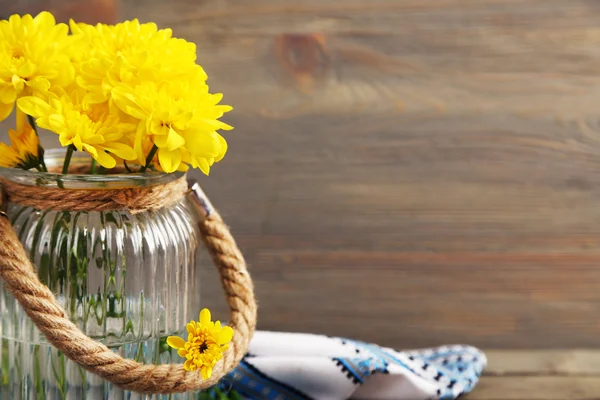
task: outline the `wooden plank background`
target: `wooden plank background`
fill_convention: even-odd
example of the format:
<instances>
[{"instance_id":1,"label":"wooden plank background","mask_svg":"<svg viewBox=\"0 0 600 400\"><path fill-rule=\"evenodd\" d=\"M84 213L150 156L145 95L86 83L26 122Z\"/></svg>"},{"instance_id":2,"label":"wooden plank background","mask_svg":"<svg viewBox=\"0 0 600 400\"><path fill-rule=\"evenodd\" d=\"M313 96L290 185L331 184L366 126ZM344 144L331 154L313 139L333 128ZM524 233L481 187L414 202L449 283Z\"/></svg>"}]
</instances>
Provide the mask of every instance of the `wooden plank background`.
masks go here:
<instances>
[{"instance_id":1,"label":"wooden plank background","mask_svg":"<svg viewBox=\"0 0 600 400\"><path fill-rule=\"evenodd\" d=\"M445 343L466 342L482 347L517 348L595 347L600 345L600 27L600 2L589 0L252 0L123 0L117 13L119 19L139 18L173 28L176 35L198 43L199 60L209 73L212 90L225 93L225 102L236 108L226 119L237 128L226 135L231 151L208 178L197 176L232 227L252 269L260 302L260 329L316 332L348 336L398 347L430 346ZM223 309L215 278L208 268L203 295L207 305ZM89 15L108 15L103 0L90 7ZM61 16L75 12L67 7Z\"/></svg>"}]
</instances>

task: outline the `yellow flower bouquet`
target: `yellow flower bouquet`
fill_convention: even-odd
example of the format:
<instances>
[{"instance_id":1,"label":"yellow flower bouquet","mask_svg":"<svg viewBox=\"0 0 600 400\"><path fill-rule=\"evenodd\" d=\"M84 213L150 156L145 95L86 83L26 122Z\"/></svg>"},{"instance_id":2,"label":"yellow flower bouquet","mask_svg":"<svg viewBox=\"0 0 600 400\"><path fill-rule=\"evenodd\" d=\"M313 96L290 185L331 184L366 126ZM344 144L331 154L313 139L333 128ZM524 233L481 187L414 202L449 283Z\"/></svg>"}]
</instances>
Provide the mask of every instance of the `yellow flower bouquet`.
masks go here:
<instances>
[{"instance_id":1,"label":"yellow flower bouquet","mask_svg":"<svg viewBox=\"0 0 600 400\"><path fill-rule=\"evenodd\" d=\"M197 62L196 45L173 36L172 31L135 20L116 24L57 23L48 11L36 15L13 16L0 22L0 121L15 121L8 133L10 143L0 143L0 184L2 191L0 225L0 398L23 399L122 399L142 392L140 399L196 399L195 391L215 386L243 357L256 323L256 304L244 259L223 222L198 185L187 185L186 170L196 168L208 175L213 164L224 158L228 144L219 132L233 129L220 118L233 108L221 104L222 94L210 94L205 71ZM210 312L204 308L198 319L201 262L200 243L204 243L219 271L231 312L229 327L212 321ZM38 136L44 131L58 138L56 149L44 149Z\"/></svg>"},{"instance_id":2,"label":"yellow flower bouquet","mask_svg":"<svg viewBox=\"0 0 600 400\"><path fill-rule=\"evenodd\" d=\"M76 151L89 153L94 163L106 169L112 169L119 164L131 172L133 163L139 164L138 172L144 172L149 168L167 173L198 168L208 175L211 166L223 158L227 150L227 142L217 131L233 129L219 119L232 107L220 104L223 95L209 93L206 72L196 62L196 46L192 43L173 37L171 29L158 29L154 23L141 24L136 19L111 26L100 24L95 26L71 21L69 25L56 23L51 13L43 12L34 17L14 15L0 23L0 122L15 112L17 130L11 133L11 146L1 145L0 165L4 167L36 168L45 172L44 152L32 134L38 126L58 135L59 145L68 149L62 173L67 173L71 154Z\"/></svg>"}]
</instances>

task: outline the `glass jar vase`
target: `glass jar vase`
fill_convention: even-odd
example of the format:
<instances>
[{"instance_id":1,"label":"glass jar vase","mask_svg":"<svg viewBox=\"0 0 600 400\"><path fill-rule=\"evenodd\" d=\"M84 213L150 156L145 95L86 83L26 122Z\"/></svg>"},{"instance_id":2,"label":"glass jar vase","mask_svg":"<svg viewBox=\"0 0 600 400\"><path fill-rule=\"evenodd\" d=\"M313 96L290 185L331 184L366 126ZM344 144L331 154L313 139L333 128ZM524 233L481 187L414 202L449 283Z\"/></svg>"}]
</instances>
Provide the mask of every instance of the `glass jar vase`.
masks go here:
<instances>
[{"instance_id":1,"label":"glass jar vase","mask_svg":"<svg viewBox=\"0 0 600 400\"><path fill-rule=\"evenodd\" d=\"M166 344L166 336L183 334L187 322L196 318L201 306L199 300L200 275L198 218L189 199L184 197L177 203L159 210L134 213L127 211L63 211L41 210L9 202L6 210L15 231L37 269L40 280L50 288L72 321L89 336L103 343L123 356L145 363L178 363L182 359ZM82 369L49 344L5 287L4 282L0 282L0 399L190 399L198 395L182 394L166 396L142 395L125 391ZM0 178L14 183L41 186L57 190L78 189L100 190L137 188L163 184L182 178L183 174L75 175L61 175L0 168ZM51 150L46 153L46 162L50 170L62 165L64 152ZM89 157L77 152L70 163L73 168L84 168L91 163Z\"/></svg>"}]
</instances>

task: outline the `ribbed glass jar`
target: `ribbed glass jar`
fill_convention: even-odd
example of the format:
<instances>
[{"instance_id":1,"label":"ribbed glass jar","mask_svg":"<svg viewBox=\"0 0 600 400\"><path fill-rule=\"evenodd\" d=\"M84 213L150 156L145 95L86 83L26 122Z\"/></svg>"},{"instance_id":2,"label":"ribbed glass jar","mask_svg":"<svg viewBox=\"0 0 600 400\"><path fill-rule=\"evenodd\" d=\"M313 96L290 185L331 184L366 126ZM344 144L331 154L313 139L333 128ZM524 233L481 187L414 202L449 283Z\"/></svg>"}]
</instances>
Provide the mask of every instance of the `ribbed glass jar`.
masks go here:
<instances>
[{"instance_id":1,"label":"ribbed glass jar","mask_svg":"<svg viewBox=\"0 0 600 400\"><path fill-rule=\"evenodd\" d=\"M37 269L40 279L51 289L72 320L88 335L102 342L120 354L147 363L181 362L181 358L166 345L166 336L184 333L186 323L196 318L200 309L199 294L199 235L197 218L190 200L184 198L181 202L158 211L133 214L127 211L90 212L44 211L9 203L7 212L16 232ZM0 399L115 399L191 399L195 395L147 396L124 391L87 372L50 346L2 283L0 287ZM27 185L41 185L59 190L72 188L97 190L148 186L165 183L181 178L182 174L78 175L55 175L0 168L0 176L4 179ZM61 165L64 152L50 151L46 155L46 163L50 169ZM89 165L89 158L79 155L73 157L71 166Z\"/></svg>"}]
</instances>

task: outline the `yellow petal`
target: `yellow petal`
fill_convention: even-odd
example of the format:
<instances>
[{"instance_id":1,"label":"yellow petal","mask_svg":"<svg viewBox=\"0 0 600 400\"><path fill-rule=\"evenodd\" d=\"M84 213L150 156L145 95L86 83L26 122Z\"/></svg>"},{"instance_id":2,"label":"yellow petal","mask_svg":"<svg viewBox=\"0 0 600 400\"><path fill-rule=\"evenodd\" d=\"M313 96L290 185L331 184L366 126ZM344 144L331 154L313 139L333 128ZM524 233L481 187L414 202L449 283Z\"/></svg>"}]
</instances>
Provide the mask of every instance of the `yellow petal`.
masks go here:
<instances>
[{"instance_id":1,"label":"yellow petal","mask_svg":"<svg viewBox=\"0 0 600 400\"><path fill-rule=\"evenodd\" d=\"M125 160L135 160L137 156L134 150L129 146L125 144L121 143L109 143L111 144L105 145L105 149L119 157Z\"/></svg>"},{"instance_id":2,"label":"yellow petal","mask_svg":"<svg viewBox=\"0 0 600 400\"><path fill-rule=\"evenodd\" d=\"M192 360L187 360L184 364L184 369L187 371L195 371L197 368L195 364L194 364Z\"/></svg>"},{"instance_id":3,"label":"yellow petal","mask_svg":"<svg viewBox=\"0 0 600 400\"><path fill-rule=\"evenodd\" d=\"M18 164L19 160L18 155L13 148L3 143L0 143L0 167L11 168Z\"/></svg>"},{"instance_id":4,"label":"yellow petal","mask_svg":"<svg viewBox=\"0 0 600 400\"><path fill-rule=\"evenodd\" d=\"M16 114L16 128L17 132L24 132L25 126L27 125L28 127L27 119L27 115L22 111L18 108L17 107Z\"/></svg>"},{"instance_id":5,"label":"yellow petal","mask_svg":"<svg viewBox=\"0 0 600 400\"><path fill-rule=\"evenodd\" d=\"M222 136L217 134L217 138L219 142L221 145L221 152L215 158L215 162L217 162L221 161L227 152L228 148L228 144L227 142Z\"/></svg>"},{"instance_id":6,"label":"yellow petal","mask_svg":"<svg viewBox=\"0 0 600 400\"><path fill-rule=\"evenodd\" d=\"M111 91L112 98L117 106L124 112L136 118L141 119L145 119L147 116L147 114L138 103L136 98L133 93L131 93L129 88L125 87L116 87Z\"/></svg>"},{"instance_id":7,"label":"yellow petal","mask_svg":"<svg viewBox=\"0 0 600 400\"><path fill-rule=\"evenodd\" d=\"M11 26L11 30L16 31L21 23L21 16L17 14L14 14L9 17L9 25Z\"/></svg>"},{"instance_id":8,"label":"yellow petal","mask_svg":"<svg viewBox=\"0 0 600 400\"><path fill-rule=\"evenodd\" d=\"M43 94L49 90L51 86L50 82L46 79L41 77L37 77L27 82L27 86L34 90Z\"/></svg>"},{"instance_id":9,"label":"yellow petal","mask_svg":"<svg viewBox=\"0 0 600 400\"><path fill-rule=\"evenodd\" d=\"M23 89L25 85L25 80L23 79L19 76L15 74L15 75L12 76L11 82L16 92L16 93L20 93Z\"/></svg>"},{"instance_id":10,"label":"yellow petal","mask_svg":"<svg viewBox=\"0 0 600 400\"><path fill-rule=\"evenodd\" d=\"M210 95L210 99L213 104L217 104L222 100L223 96L223 94L221 93L217 93Z\"/></svg>"},{"instance_id":11,"label":"yellow petal","mask_svg":"<svg viewBox=\"0 0 600 400\"><path fill-rule=\"evenodd\" d=\"M180 349L185 347L185 342L181 337L175 336L169 336L167 339L167 344L171 347L176 349Z\"/></svg>"},{"instance_id":12,"label":"yellow petal","mask_svg":"<svg viewBox=\"0 0 600 400\"><path fill-rule=\"evenodd\" d=\"M28 61L19 67L19 68L17 72L20 77L23 78L28 78L35 74L36 70L36 65L33 63Z\"/></svg>"},{"instance_id":13,"label":"yellow petal","mask_svg":"<svg viewBox=\"0 0 600 400\"><path fill-rule=\"evenodd\" d=\"M198 164L198 165L201 171L208 176L209 176L210 171L210 167L208 161L204 158L199 158L198 160L197 158Z\"/></svg>"},{"instance_id":14,"label":"yellow petal","mask_svg":"<svg viewBox=\"0 0 600 400\"><path fill-rule=\"evenodd\" d=\"M186 357L186 356L188 352L185 348L180 348L178 351L178 355L181 357Z\"/></svg>"},{"instance_id":15,"label":"yellow petal","mask_svg":"<svg viewBox=\"0 0 600 400\"><path fill-rule=\"evenodd\" d=\"M51 114L52 110L48 103L41 99L33 96L26 96L18 99L17 104L18 106L23 112L36 118L38 118L43 115L46 116Z\"/></svg>"},{"instance_id":16,"label":"yellow petal","mask_svg":"<svg viewBox=\"0 0 600 400\"><path fill-rule=\"evenodd\" d=\"M49 12L45 11L44 11L38 14L35 18L33 18L34 25L39 29L45 29L52 28L56 23L54 16Z\"/></svg>"},{"instance_id":17,"label":"yellow petal","mask_svg":"<svg viewBox=\"0 0 600 400\"><path fill-rule=\"evenodd\" d=\"M197 157L212 158L219 156L222 151L222 143L219 139L220 136L214 132L205 132L197 131L195 132L190 130L188 134L186 131L185 140L186 147L189 152Z\"/></svg>"},{"instance_id":18,"label":"yellow petal","mask_svg":"<svg viewBox=\"0 0 600 400\"><path fill-rule=\"evenodd\" d=\"M81 24L75 23L76 22L72 19L69 20L69 25L71 29L72 34L74 35L78 34L83 33L83 28L82 30Z\"/></svg>"},{"instance_id":19,"label":"yellow petal","mask_svg":"<svg viewBox=\"0 0 600 400\"><path fill-rule=\"evenodd\" d=\"M176 171L181 163L181 153L179 150L169 151L165 149L158 149L158 157L161 168L167 173L171 173Z\"/></svg>"},{"instance_id":20,"label":"yellow petal","mask_svg":"<svg viewBox=\"0 0 600 400\"><path fill-rule=\"evenodd\" d=\"M116 160L110 155L103 150L99 151L98 152L97 157L95 157L97 161L101 166L105 168L110 169L114 168L116 165Z\"/></svg>"},{"instance_id":21,"label":"yellow petal","mask_svg":"<svg viewBox=\"0 0 600 400\"><path fill-rule=\"evenodd\" d=\"M205 380L209 379L212 375L213 370L212 367L208 366L203 366L201 369L202 378Z\"/></svg>"},{"instance_id":22,"label":"yellow petal","mask_svg":"<svg viewBox=\"0 0 600 400\"><path fill-rule=\"evenodd\" d=\"M195 324L193 321L189 323L186 326L187 331L189 334L193 334L195 331Z\"/></svg>"},{"instance_id":23,"label":"yellow petal","mask_svg":"<svg viewBox=\"0 0 600 400\"><path fill-rule=\"evenodd\" d=\"M145 125L141 120L137 128L135 137L134 142L134 150L137 155L138 161L141 165L145 165L146 157L144 153L142 143L144 134L146 130Z\"/></svg>"},{"instance_id":24,"label":"yellow petal","mask_svg":"<svg viewBox=\"0 0 600 400\"><path fill-rule=\"evenodd\" d=\"M6 119L12 112L12 111L14 104L14 103L9 104L5 104L1 102L0 103L0 121L2 121Z\"/></svg>"},{"instance_id":25,"label":"yellow petal","mask_svg":"<svg viewBox=\"0 0 600 400\"><path fill-rule=\"evenodd\" d=\"M211 311L205 308L200 312L199 319L200 324L205 325L206 325L210 324L211 320Z\"/></svg>"},{"instance_id":26,"label":"yellow petal","mask_svg":"<svg viewBox=\"0 0 600 400\"><path fill-rule=\"evenodd\" d=\"M85 102L86 102L90 104L97 104L102 103L107 99L104 95L96 93L87 93L85 97Z\"/></svg>"},{"instance_id":27,"label":"yellow petal","mask_svg":"<svg viewBox=\"0 0 600 400\"><path fill-rule=\"evenodd\" d=\"M221 344L225 344L229 343L232 339L234 334L234 332L232 328L226 325L218 335L217 339L220 345Z\"/></svg>"},{"instance_id":28,"label":"yellow petal","mask_svg":"<svg viewBox=\"0 0 600 400\"><path fill-rule=\"evenodd\" d=\"M191 120L193 116L193 112L188 112L180 114L176 117L176 121L173 125L178 129L182 130L186 129Z\"/></svg>"},{"instance_id":29,"label":"yellow petal","mask_svg":"<svg viewBox=\"0 0 600 400\"><path fill-rule=\"evenodd\" d=\"M54 132L58 132L62 131L64 126L65 126L65 119L63 115L61 114L53 114L49 116L48 121L50 125L50 129Z\"/></svg>"},{"instance_id":30,"label":"yellow petal","mask_svg":"<svg viewBox=\"0 0 600 400\"><path fill-rule=\"evenodd\" d=\"M15 88L12 86L3 86L0 90L0 102L6 104L10 104L12 108L17 96L17 92Z\"/></svg>"},{"instance_id":31,"label":"yellow petal","mask_svg":"<svg viewBox=\"0 0 600 400\"><path fill-rule=\"evenodd\" d=\"M85 151L87 151L93 158L97 158L98 154L98 152L96 148L83 143L81 136L77 135L76 136L72 138L71 143L75 146L78 151L84 151L84 145L85 147ZM71 135L66 134L65 138ZM61 144L66 145L64 141L64 144L61 140Z\"/></svg>"},{"instance_id":32,"label":"yellow petal","mask_svg":"<svg viewBox=\"0 0 600 400\"><path fill-rule=\"evenodd\" d=\"M164 148L171 151L178 149L186 143L185 139L180 135L173 129L169 128L168 134L164 135L159 135L155 136L154 141L156 145L160 148Z\"/></svg>"},{"instance_id":33,"label":"yellow petal","mask_svg":"<svg viewBox=\"0 0 600 400\"><path fill-rule=\"evenodd\" d=\"M187 164L183 163L182 163L178 169L179 172L184 172L188 171L189 167Z\"/></svg>"}]
</instances>

